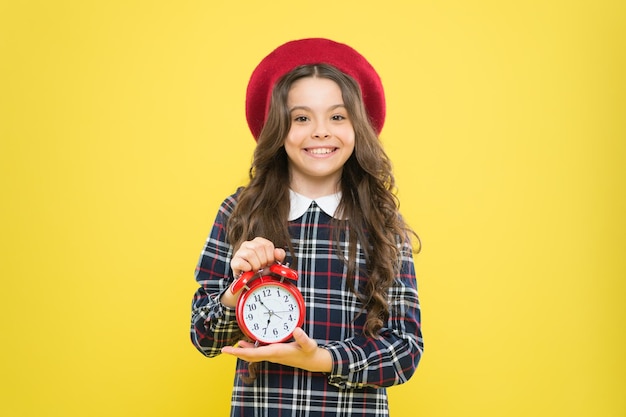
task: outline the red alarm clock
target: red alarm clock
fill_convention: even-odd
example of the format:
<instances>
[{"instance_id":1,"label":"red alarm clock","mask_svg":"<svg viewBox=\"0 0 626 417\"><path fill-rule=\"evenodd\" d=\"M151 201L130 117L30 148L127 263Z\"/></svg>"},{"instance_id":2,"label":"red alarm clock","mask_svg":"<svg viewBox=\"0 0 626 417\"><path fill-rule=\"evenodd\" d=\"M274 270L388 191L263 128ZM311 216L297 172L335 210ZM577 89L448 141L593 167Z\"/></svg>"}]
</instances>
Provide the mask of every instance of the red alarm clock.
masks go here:
<instances>
[{"instance_id":1,"label":"red alarm clock","mask_svg":"<svg viewBox=\"0 0 626 417\"><path fill-rule=\"evenodd\" d=\"M258 344L268 344L285 342L291 338L294 330L303 324L305 311L303 296L294 283L298 278L297 272L287 266L277 262L269 267L255 272L251 271L244 272L232 285L230 289L233 295L243 289L237 301L236 310L236 319L243 333Z\"/></svg>"}]
</instances>

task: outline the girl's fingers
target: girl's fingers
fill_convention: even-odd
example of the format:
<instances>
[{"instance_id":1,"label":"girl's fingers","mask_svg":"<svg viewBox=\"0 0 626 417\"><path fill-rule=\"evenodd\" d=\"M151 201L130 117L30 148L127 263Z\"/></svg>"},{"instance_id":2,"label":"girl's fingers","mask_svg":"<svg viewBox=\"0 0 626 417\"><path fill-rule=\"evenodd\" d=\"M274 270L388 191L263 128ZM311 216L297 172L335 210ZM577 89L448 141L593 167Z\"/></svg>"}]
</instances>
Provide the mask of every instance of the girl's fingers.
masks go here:
<instances>
[{"instance_id":1,"label":"girl's fingers","mask_svg":"<svg viewBox=\"0 0 626 417\"><path fill-rule=\"evenodd\" d=\"M254 248L257 254L258 258L261 262L260 268L269 265L275 261L274 254L275 248L273 242L261 237L257 237L251 242L254 244Z\"/></svg>"},{"instance_id":2,"label":"girl's fingers","mask_svg":"<svg viewBox=\"0 0 626 417\"><path fill-rule=\"evenodd\" d=\"M258 270L266 261L264 256L260 256L258 252L254 248L250 247L246 247L242 246L233 259L238 259L243 264L249 266L249 268L243 268L246 270Z\"/></svg>"},{"instance_id":3,"label":"girl's fingers","mask_svg":"<svg viewBox=\"0 0 626 417\"><path fill-rule=\"evenodd\" d=\"M236 276L242 272L253 270L258 270L272 263L277 260L283 260L286 252L282 249L276 249L273 243L265 238L258 237L252 240L244 242L236 252L231 260L231 268Z\"/></svg>"},{"instance_id":4,"label":"girl's fingers","mask_svg":"<svg viewBox=\"0 0 626 417\"><path fill-rule=\"evenodd\" d=\"M275 248L274 251L274 260L282 263L284 260L286 256L286 252L284 249L280 248Z\"/></svg>"}]
</instances>

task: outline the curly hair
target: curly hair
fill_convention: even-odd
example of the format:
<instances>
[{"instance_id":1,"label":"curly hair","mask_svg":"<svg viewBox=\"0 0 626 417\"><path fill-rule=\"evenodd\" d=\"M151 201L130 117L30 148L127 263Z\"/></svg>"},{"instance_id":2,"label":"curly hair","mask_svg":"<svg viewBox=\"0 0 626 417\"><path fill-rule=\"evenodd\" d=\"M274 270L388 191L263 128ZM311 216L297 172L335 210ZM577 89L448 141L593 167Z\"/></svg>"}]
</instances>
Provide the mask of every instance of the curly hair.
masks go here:
<instances>
[{"instance_id":1,"label":"curly hair","mask_svg":"<svg viewBox=\"0 0 626 417\"><path fill-rule=\"evenodd\" d=\"M335 242L339 256L347 263L348 288L353 288L357 265L354 261L358 242L365 251L368 281L359 297L363 304L363 311L366 315L364 333L375 338L389 316L388 290L392 286L398 271L402 245L416 235L403 220L399 213L399 203L395 193L395 183L391 164L367 115L359 86L354 79L332 66L325 64L300 66L283 76L273 89L267 120L259 136L249 174L249 183L240 193L237 204L227 226L229 240L236 249L245 241L260 236L267 238L277 247L286 247L293 253L287 220L289 209L289 165L284 143L291 126L291 120L287 102L288 94L294 82L305 77L325 78L334 81L340 88L346 109L355 133L355 150L344 165L339 186L342 196L338 211L345 220L332 219L336 223L348 228L349 234L348 254L342 253L339 244Z\"/></svg>"}]
</instances>

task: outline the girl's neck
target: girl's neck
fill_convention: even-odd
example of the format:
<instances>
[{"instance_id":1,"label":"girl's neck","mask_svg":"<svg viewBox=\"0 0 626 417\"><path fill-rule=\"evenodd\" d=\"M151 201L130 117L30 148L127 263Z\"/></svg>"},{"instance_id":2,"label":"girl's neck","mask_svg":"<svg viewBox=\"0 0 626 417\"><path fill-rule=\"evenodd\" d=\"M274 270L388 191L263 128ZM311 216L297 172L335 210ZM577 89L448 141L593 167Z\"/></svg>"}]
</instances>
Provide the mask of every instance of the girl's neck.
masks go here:
<instances>
[{"instance_id":1,"label":"girl's neck","mask_svg":"<svg viewBox=\"0 0 626 417\"><path fill-rule=\"evenodd\" d=\"M295 192L308 198L314 199L334 194L340 191L340 184L335 182L330 182L326 180L321 180L318 182L313 182L309 181L305 182L300 182L291 180L290 188Z\"/></svg>"}]
</instances>

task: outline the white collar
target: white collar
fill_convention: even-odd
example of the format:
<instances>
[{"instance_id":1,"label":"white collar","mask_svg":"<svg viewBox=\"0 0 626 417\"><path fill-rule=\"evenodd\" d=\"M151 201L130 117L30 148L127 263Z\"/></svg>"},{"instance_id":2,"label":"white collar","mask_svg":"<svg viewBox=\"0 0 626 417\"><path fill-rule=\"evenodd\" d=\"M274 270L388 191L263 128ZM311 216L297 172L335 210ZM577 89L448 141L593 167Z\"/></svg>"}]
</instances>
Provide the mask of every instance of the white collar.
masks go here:
<instances>
[{"instance_id":1,"label":"white collar","mask_svg":"<svg viewBox=\"0 0 626 417\"><path fill-rule=\"evenodd\" d=\"M290 210L288 220L291 221L295 220L302 216L310 206L313 201L327 214L334 218L342 195L341 192L334 194L321 197L316 199L312 199L297 193L290 189L289 191L290 195Z\"/></svg>"}]
</instances>

